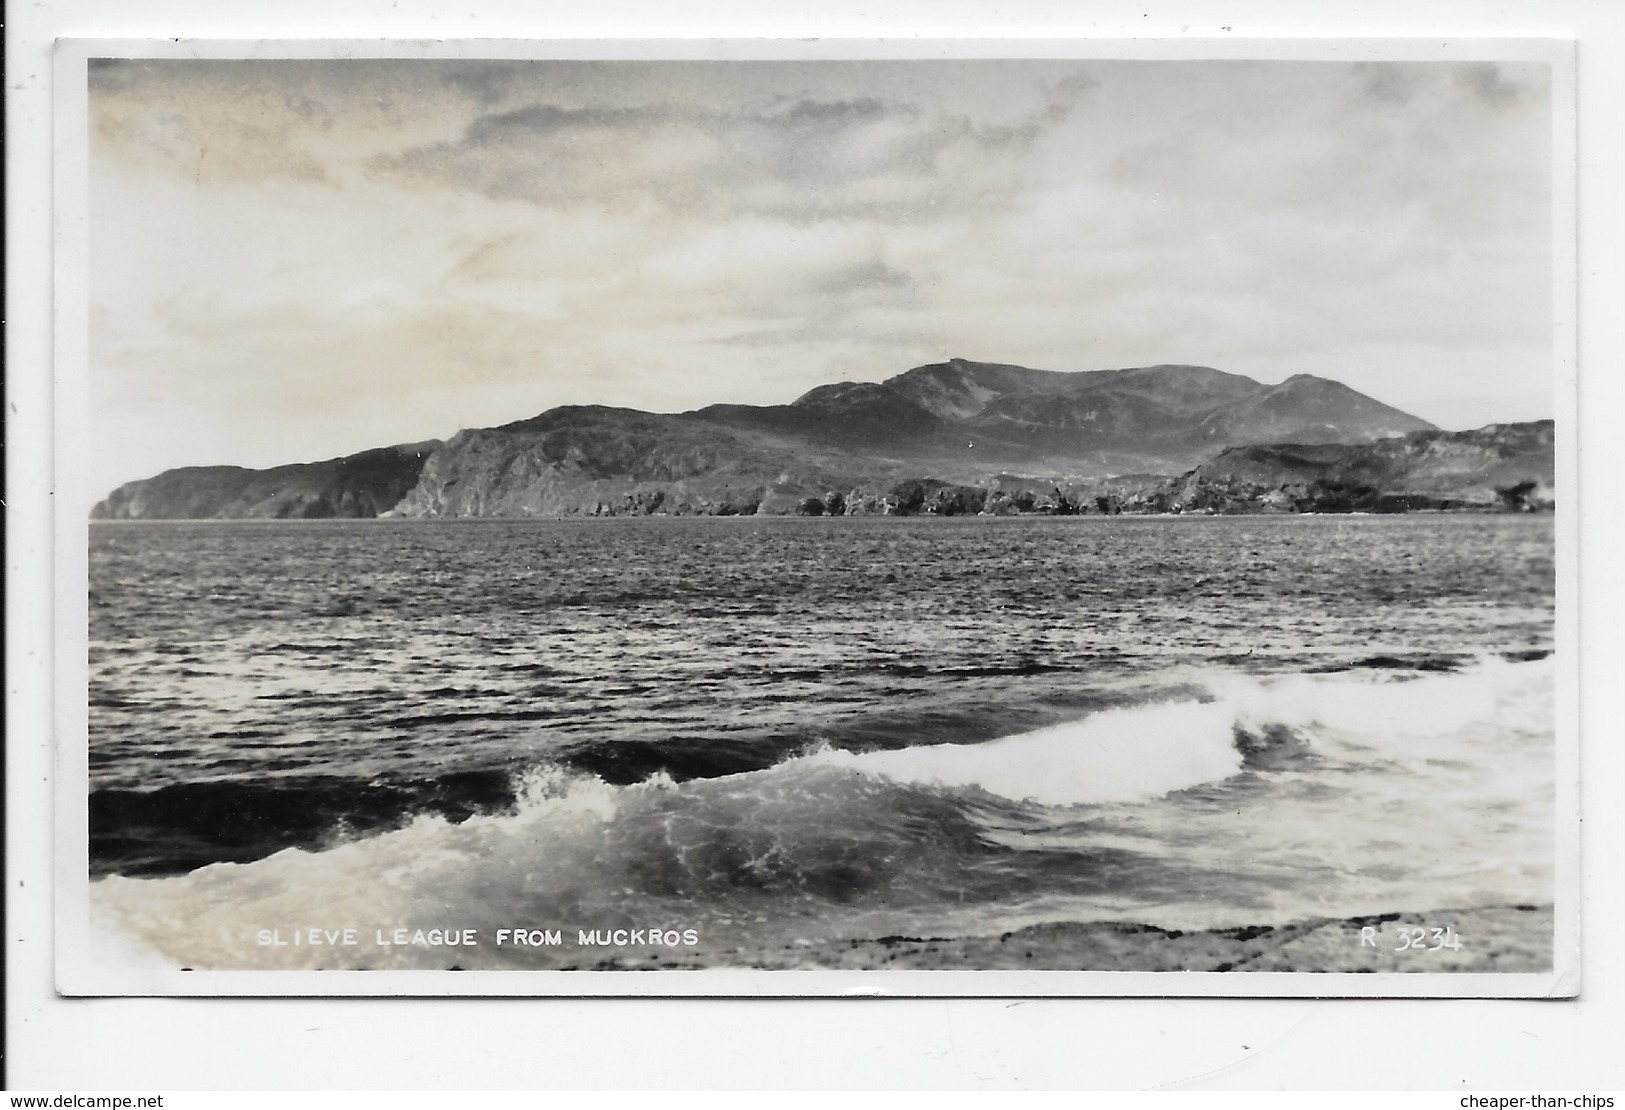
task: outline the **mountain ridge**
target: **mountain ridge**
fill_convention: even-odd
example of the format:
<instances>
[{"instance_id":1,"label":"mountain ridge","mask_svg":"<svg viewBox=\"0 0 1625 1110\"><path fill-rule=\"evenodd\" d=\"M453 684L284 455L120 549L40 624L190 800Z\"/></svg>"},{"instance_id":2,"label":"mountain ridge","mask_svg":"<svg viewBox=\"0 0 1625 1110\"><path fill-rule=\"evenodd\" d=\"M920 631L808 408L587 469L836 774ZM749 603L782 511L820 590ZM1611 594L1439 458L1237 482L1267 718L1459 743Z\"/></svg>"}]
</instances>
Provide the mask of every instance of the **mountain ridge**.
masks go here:
<instances>
[{"instance_id":1,"label":"mountain ridge","mask_svg":"<svg viewBox=\"0 0 1625 1110\"><path fill-rule=\"evenodd\" d=\"M460 431L447 440L373 449L353 456L255 471L231 467L182 468L122 485L94 508L93 519L367 516L425 517L880 512L1055 511L1097 504L1099 492L1074 502L1064 491L1092 488L1147 492L1215 463L1229 449L1277 445L1367 444L1422 434L1455 435L1329 379L1300 374L1274 385L1207 367L1174 364L1069 373L952 358L913 368L880 382L837 382L814 387L785 405L716 404L680 413L655 413L607 405L565 405L508 424ZM1484 484L1459 472L1449 479L1473 487L1463 504L1484 502ZM1170 485L1145 504L1181 505ZM1034 485L1057 492L1022 502ZM1216 470L1197 477L1211 485L1222 480Z\"/></svg>"}]
</instances>

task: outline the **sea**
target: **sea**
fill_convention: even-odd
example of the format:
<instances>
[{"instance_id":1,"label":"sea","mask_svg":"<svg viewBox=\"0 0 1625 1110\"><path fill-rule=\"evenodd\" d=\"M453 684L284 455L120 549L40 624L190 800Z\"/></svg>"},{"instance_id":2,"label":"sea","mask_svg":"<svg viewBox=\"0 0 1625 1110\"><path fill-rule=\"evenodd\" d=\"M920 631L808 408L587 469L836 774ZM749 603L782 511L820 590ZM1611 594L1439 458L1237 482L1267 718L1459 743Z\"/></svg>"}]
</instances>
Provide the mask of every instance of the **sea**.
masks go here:
<instances>
[{"instance_id":1,"label":"sea","mask_svg":"<svg viewBox=\"0 0 1625 1110\"><path fill-rule=\"evenodd\" d=\"M90 525L88 858L97 935L164 966L202 969L663 967L820 966L821 954L886 938L984 938L1051 923L1127 922L1187 931L1430 909L1552 903L1554 834L1554 534L1550 515L1415 514L1224 517L796 518L110 522Z\"/></svg>"}]
</instances>

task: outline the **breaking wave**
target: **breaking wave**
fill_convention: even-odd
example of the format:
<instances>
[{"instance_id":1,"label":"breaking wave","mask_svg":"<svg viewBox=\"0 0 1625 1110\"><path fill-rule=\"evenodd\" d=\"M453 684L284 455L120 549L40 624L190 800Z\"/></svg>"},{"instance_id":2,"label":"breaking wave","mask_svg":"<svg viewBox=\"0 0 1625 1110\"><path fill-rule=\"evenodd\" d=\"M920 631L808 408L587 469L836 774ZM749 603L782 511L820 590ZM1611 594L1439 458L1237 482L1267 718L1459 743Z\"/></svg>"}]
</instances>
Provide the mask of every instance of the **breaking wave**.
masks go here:
<instances>
[{"instance_id":1,"label":"breaking wave","mask_svg":"<svg viewBox=\"0 0 1625 1110\"><path fill-rule=\"evenodd\" d=\"M1470 743L1474 726L1529 732L1550 729L1552 661L1516 663L1487 659L1465 672L1434 677L1373 681L1359 674L1297 675L1271 680L1228 675L1206 679L1214 699L1107 710L1078 721L980 744L922 746L861 754L826 748L805 762L885 777L893 781L953 788L975 788L1013 800L1056 806L1141 800L1224 779L1245 769L1277 768L1284 759L1311 754L1357 758L1358 754L1435 758L1454 744Z\"/></svg>"},{"instance_id":2,"label":"breaking wave","mask_svg":"<svg viewBox=\"0 0 1625 1110\"><path fill-rule=\"evenodd\" d=\"M1517 902L1543 883L1540 872L1497 873L1493 844L1523 838L1509 858L1544 858L1523 848L1549 824L1553 663L1487 660L1459 673L1414 677L1366 672L1262 679L1209 674L1206 698L1100 711L1082 720L979 744L942 744L864 753L825 748L760 768L679 782L663 772L627 786L559 766L536 766L514 783L512 804L485 813L430 807L400 827L315 849L289 848L250 863L218 863L169 878L108 877L92 884L92 902L102 928L188 966L311 966L312 953L258 945L260 929L309 926L473 928L484 935L519 925L565 929L657 924L698 930L712 963L739 962L750 947L932 927L965 935L994 922L1034 919L1178 919L1158 908L1221 901L1244 921L1367 902L1392 889ZM459 952L367 946L322 953L323 966L574 966L575 951ZM1409 821L1436 845L1452 837L1462 845L1440 859L1490 858L1478 871L1440 878L1414 862ZM1302 866L1314 836L1332 837L1362 864L1344 874ZM1270 833L1249 847L1251 829Z\"/></svg>"}]
</instances>

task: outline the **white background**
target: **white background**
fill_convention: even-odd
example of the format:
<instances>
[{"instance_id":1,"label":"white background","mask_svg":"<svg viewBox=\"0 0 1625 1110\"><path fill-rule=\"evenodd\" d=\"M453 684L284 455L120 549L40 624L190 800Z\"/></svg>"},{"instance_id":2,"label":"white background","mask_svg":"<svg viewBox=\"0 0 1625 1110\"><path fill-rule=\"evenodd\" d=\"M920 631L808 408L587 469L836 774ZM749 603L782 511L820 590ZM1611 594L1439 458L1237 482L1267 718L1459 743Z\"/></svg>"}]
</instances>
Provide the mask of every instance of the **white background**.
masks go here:
<instances>
[{"instance_id":1,"label":"white background","mask_svg":"<svg viewBox=\"0 0 1625 1110\"><path fill-rule=\"evenodd\" d=\"M753 6L649 0L530 5L511 0L283 0L274 6L209 4L206 0L62 0L7 8L7 337L7 1074L12 1089L519 1087L1366 1088L1578 1090L1625 1087L1625 881L1622 877L1622 617L1614 554L1623 536L1607 491L1624 468L1619 441L1625 294L1620 208L1625 194L1625 5L1615 0L1529 0L1489 3L1412 0L1341 4L1329 15L1287 2L908 2L845 0ZM622 1000L65 1000L53 994L51 967L51 448L51 41L57 37L983 37L1414 35L1441 38L1554 34L1579 39L1581 580L1584 711L1584 984L1579 1002L1227 1000L626 1001Z\"/></svg>"}]
</instances>

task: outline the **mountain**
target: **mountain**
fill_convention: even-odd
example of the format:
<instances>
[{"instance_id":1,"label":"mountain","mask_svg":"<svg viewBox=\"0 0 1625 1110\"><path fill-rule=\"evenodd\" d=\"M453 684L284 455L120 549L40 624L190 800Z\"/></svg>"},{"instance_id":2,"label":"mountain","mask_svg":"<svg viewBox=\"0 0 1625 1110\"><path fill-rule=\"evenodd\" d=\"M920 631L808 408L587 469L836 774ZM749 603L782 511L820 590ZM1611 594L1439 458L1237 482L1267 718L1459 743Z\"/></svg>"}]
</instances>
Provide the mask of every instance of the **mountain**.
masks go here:
<instances>
[{"instance_id":1,"label":"mountain","mask_svg":"<svg viewBox=\"0 0 1625 1110\"><path fill-rule=\"evenodd\" d=\"M947 423L980 430L987 436L1008 440L1019 450L1037 437L1064 449L1088 451L1110 446L1142 448L1152 444L1173 453L1210 452L1215 439L1225 444L1289 440L1299 442L1353 442L1432 428L1431 424L1373 400L1337 382L1300 374L1279 385L1267 386L1246 377L1203 367L1170 365L1068 374L957 360L920 367L889 380L884 385Z\"/></svg>"},{"instance_id":2,"label":"mountain","mask_svg":"<svg viewBox=\"0 0 1625 1110\"><path fill-rule=\"evenodd\" d=\"M387 448L339 459L254 471L231 467L186 468L122 486L95 508L96 518L369 516L384 514L413 517L884 512L1048 511L1070 503L1063 491L1091 485L1120 499L1212 461L1225 449L1273 444L1363 444L1437 431L1432 425L1332 381L1301 374L1275 386L1205 367L1168 365L1072 374L956 359L913 369L878 383L846 382L817 387L785 406L715 405L685 413L658 414L604 406L568 406L499 427L461 431L446 442Z\"/></svg>"},{"instance_id":3,"label":"mountain","mask_svg":"<svg viewBox=\"0 0 1625 1110\"><path fill-rule=\"evenodd\" d=\"M1118 370L1065 373L955 359L910 370L880 383L847 383L818 387L786 406L719 405L683 415L747 433L822 444L879 458L906 457L943 477L969 482L998 469L1079 476L1138 470L1177 472L1208 458L1222 446L1269 442L1358 442L1433 428L1430 424L1330 380L1300 374L1274 387L1206 367L1166 365Z\"/></svg>"}]
</instances>

